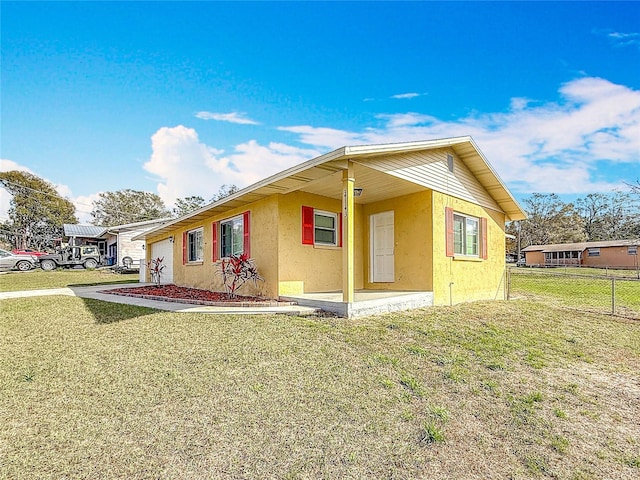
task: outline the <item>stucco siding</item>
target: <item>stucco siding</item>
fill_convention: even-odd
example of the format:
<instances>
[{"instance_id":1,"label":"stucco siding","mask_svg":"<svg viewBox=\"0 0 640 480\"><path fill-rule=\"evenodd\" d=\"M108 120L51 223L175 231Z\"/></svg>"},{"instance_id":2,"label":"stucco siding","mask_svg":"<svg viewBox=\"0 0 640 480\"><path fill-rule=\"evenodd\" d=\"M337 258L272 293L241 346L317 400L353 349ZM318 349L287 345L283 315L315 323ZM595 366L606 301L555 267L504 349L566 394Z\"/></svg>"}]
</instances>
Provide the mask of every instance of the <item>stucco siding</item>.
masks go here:
<instances>
[{"instance_id":1,"label":"stucco siding","mask_svg":"<svg viewBox=\"0 0 640 480\"><path fill-rule=\"evenodd\" d=\"M303 192L295 192L279 196L279 213L278 250L280 295L312 292L342 291L342 247L307 245L302 244L302 206L307 206L315 209L335 213L341 216L342 208L341 201L327 197ZM356 204L355 213L355 289L362 288L362 207Z\"/></svg>"},{"instance_id":2,"label":"stucco siding","mask_svg":"<svg viewBox=\"0 0 640 480\"><path fill-rule=\"evenodd\" d=\"M434 304L439 305L455 304L460 302L477 300L504 299L505 247L504 214L472 203L436 192L433 192L433 282ZM453 208L457 212L471 216L487 219L487 260L478 257L466 257L462 256L446 257L445 207Z\"/></svg>"},{"instance_id":3,"label":"stucco siding","mask_svg":"<svg viewBox=\"0 0 640 480\"><path fill-rule=\"evenodd\" d=\"M224 286L219 272L219 262L213 262L213 223L219 221L235 217L246 211L250 211L250 234L251 256L256 262L259 272L266 281L258 282L257 286L246 284L238 293L245 295L262 295L273 298L277 295L277 253L278 249L277 238L278 223L277 214L277 195L240 208L230 210L224 214L210 217L202 221L191 224L181 229L174 230L168 235L153 237L148 240L149 244L165 239L169 236L173 237L173 260L174 284L183 286L206 289L214 291L224 291ZM203 261L183 263L183 234L198 228L203 228Z\"/></svg>"},{"instance_id":4,"label":"stucco siding","mask_svg":"<svg viewBox=\"0 0 640 480\"><path fill-rule=\"evenodd\" d=\"M363 209L364 217L363 228L364 260L363 271L365 278L365 288L380 290L406 290L431 291L432 285L432 235L431 190L365 205ZM370 219L372 215L388 211L394 211L394 267L395 281L386 283L372 281L371 274L371 244Z\"/></svg>"}]
</instances>

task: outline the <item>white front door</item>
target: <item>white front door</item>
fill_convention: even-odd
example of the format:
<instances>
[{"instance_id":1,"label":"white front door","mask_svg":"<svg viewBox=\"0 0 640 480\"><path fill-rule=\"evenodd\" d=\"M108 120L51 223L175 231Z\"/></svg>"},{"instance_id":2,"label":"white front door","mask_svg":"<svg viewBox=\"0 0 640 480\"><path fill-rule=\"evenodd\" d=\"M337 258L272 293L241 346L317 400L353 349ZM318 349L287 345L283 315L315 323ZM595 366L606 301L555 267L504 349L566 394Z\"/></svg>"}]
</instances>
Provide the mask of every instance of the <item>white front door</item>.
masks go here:
<instances>
[{"instance_id":1,"label":"white front door","mask_svg":"<svg viewBox=\"0 0 640 480\"><path fill-rule=\"evenodd\" d=\"M371 270L370 274L372 282L394 282L394 249L395 245L394 236L394 211L388 211L370 216L370 228L371 236L370 243L371 247L370 250L371 258L370 260Z\"/></svg>"},{"instance_id":2,"label":"white front door","mask_svg":"<svg viewBox=\"0 0 640 480\"><path fill-rule=\"evenodd\" d=\"M151 259L163 258L163 265L166 267L162 270L161 281L162 284L168 284L173 283L173 245L169 239L167 239L151 244Z\"/></svg>"}]
</instances>

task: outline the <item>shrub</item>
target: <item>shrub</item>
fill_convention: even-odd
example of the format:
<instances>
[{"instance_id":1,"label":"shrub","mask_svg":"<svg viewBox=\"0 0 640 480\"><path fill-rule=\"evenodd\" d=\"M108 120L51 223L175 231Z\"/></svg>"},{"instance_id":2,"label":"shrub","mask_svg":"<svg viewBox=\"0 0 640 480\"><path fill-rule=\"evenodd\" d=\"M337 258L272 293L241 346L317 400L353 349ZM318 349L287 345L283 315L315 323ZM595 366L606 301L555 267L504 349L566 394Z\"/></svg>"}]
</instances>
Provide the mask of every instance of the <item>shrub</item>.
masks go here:
<instances>
[{"instance_id":1,"label":"shrub","mask_svg":"<svg viewBox=\"0 0 640 480\"><path fill-rule=\"evenodd\" d=\"M223 258L220 262L218 272L222 277L226 292L229 298L235 298L237 295L237 290L245 284L250 281L256 285L258 281L265 281L260 275L253 259L249 258L245 253L241 255L233 255L227 258Z\"/></svg>"},{"instance_id":2,"label":"shrub","mask_svg":"<svg viewBox=\"0 0 640 480\"><path fill-rule=\"evenodd\" d=\"M162 272L166 266L163 263L165 257L152 259L147 263L147 267L150 273L151 279L152 282L159 286L161 281Z\"/></svg>"}]
</instances>

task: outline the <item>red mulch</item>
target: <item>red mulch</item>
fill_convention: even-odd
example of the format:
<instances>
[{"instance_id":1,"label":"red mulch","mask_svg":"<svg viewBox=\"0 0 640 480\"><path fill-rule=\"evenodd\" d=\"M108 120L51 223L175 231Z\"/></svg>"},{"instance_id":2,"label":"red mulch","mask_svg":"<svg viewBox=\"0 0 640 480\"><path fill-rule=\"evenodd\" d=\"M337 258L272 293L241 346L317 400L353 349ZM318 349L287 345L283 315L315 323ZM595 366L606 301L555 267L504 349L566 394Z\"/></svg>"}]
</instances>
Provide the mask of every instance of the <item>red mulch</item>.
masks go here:
<instances>
[{"instance_id":1,"label":"red mulch","mask_svg":"<svg viewBox=\"0 0 640 480\"><path fill-rule=\"evenodd\" d=\"M193 288L182 287L170 284L158 286L153 285L136 287L109 289L103 292L112 294L139 297L186 303L207 304L217 304L222 303L239 305L258 304L264 305L267 304L289 304L289 302L280 302L273 300L250 296L241 296L239 295L234 298L229 298L225 293Z\"/></svg>"}]
</instances>

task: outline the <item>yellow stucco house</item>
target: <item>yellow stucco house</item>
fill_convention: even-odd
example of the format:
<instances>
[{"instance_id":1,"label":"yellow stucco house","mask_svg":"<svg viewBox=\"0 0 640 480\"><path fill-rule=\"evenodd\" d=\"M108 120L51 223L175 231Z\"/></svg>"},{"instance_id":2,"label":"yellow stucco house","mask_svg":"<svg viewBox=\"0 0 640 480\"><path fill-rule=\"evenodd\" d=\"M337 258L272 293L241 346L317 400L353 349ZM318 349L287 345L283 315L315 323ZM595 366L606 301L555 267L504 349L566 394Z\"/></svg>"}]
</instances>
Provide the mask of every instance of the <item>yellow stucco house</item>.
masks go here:
<instances>
[{"instance_id":1,"label":"yellow stucco house","mask_svg":"<svg viewBox=\"0 0 640 480\"><path fill-rule=\"evenodd\" d=\"M343 147L293 167L141 235L146 241L147 259L161 257L165 259L164 283L220 291L224 290L221 278L216 272L221 258L233 254L247 253L254 259L264 280L256 288L248 284L241 294L294 300L303 305L317 306L346 317L430 305L450 304L472 300L504 298L505 246L505 222L525 218L524 212L470 137L458 137L430 141Z\"/></svg>"}]
</instances>

